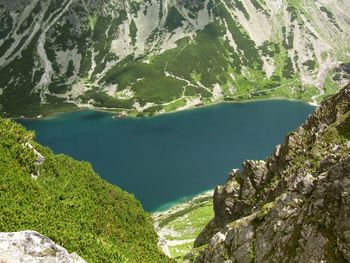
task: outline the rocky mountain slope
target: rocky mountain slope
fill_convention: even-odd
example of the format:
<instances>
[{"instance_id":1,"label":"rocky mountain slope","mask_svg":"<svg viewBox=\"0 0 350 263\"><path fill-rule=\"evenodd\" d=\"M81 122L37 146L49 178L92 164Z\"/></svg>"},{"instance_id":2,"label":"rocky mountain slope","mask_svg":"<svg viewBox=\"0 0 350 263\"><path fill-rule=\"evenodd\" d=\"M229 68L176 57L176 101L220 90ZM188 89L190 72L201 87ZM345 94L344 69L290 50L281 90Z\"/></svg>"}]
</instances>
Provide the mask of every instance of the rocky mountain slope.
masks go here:
<instances>
[{"instance_id":1,"label":"rocky mountain slope","mask_svg":"<svg viewBox=\"0 0 350 263\"><path fill-rule=\"evenodd\" d=\"M158 238L149 214L144 211L140 203L131 195L101 179L92 169L90 164L76 161L64 155L55 155L48 149L36 143L34 139L35 135L14 122L0 118L0 232L13 232L29 230L36 231L52 240L49 240L32 232L16 233L0 233L0 262L23 262L10 260L6 261L14 252L19 257L34 257L32 262L70 262L68 261L44 261L43 256L59 258L60 254L68 255L58 246L62 246L70 252L75 252L87 262L143 262L147 263L160 262L172 262L160 250L157 245ZM43 258L35 260L36 256ZM23 245L23 238L27 243Z\"/></svg>"},{"instance_id":2,"label":"rocky mountain slope","mask_svg":"<svg viewBox=\"0 0 350 263\"><path fill-rule=\"evenodd\" d=\"M186 259L192 262L243 262L350 262L350 125L350 84L337 94L324 102L308 119L304 125L287 136L284 144L277 146L273 154L266 161L246 161L243 165L243 170L233 170L224 186L218 186L215 190L213 200L215 216L195 241L196 248Z\"/></svg>"},{"instance_id":3,"label":"rocky mountain slope","mask_svg":"<svg viewBox=\"0 0 350 263\"><path fill-rule=\"evenodd\" d=\"M350 1L336 0L180 0L149 0L145 1L131 0L43 0L1 0L0 5L0 110L4 116L33 116L54 111L69 110L77 106L88 106L117 111L126 114L152 114L220 101L224 99L241 100L254 98L281 97L317 102L329 94L334 93L349 76L350 49L349 45L350 23Z\"/></svg>"}]
</instances>

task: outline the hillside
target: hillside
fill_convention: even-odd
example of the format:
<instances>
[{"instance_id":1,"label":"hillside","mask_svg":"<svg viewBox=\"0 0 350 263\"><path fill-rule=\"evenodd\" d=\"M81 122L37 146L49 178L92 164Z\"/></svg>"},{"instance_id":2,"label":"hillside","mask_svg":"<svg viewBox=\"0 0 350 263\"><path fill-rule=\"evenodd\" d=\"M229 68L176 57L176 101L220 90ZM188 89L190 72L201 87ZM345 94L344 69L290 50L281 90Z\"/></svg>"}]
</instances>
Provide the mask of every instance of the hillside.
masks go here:
<instances>
[{"instance_id":1,"label":"hillside","mask_svg":"<svg viewBox=\"0 0 350 263\"><path fill-rule=\"evenodd\" d=\"M287 136L284 144L277 146L273 154L264 161L245 161L242 170L233 170L224 186L218 186L214 191L213 201L215 216L198 237L195 242L196 249L186 257L188 262L227 262L235 262L239 263L252 262L320 262L331 263L350 262L350 139L350 84L337 94L324 102L308 119L305 124Z\"/></svg>"},{"instance_id":2,"label":"hillside","mask_svg":"<svg viewBox=\"0 0 350 263\"><path fill-rule=\"evenodd\" d=\"M123 114L142 115L162 113L225 100L241 100L278 97L297 99L317 103L330 94L335 93L349 78L350 46L349 1L333 0L308 1L304 0L149 0L145 1L131 0L43 0L6 0L0 2L0 115L5 116L25 116L29 117L61 111L71 110L77 107L91 107L113 111Z\"/></svg>"},{"instance_id":3,"label":"hillside","mask_svg":"<svg viewBox=\"0 0 350 263\"><path fill-rule=\"evenodd\" d=\"M13 232L25 230L34 230L48 237L59 245L63 246L70 252L75 252L88 262L171 262L168 258L162 254L157 246L158 238L155 232L150 216L143 210L141 205L133 196L106 182L96 175L88 163L76 161L64 155L55 155L48 149L34 142L35 133L26 131L23 127L9 120L0 119L0 232Z\"/></svg>"}]
</instances>

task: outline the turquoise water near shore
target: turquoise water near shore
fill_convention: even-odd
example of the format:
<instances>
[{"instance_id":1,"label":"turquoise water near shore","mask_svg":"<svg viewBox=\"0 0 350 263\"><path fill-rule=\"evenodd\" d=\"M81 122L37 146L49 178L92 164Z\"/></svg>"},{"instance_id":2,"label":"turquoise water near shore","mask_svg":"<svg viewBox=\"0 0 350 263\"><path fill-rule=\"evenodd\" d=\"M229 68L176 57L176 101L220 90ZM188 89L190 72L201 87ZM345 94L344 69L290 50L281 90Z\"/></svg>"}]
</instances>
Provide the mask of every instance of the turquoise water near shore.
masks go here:
<instances>
[{"instance_id":1,"label":"turquoise water near shore","mask_svg":"<svg viewBox=\"0 0 350 263\"><path fill-rule=\"evenodd\" d=\"M273 151L275 144L282 143L286 134L299 126L315 108L305 103L280 100L272 100L246 103L225 103L182 112L162 115L150 118L133 118L113 119L110 113L99 112L86 110L62 114L50 119L36 120L20 120L19 122L29 129L36 131L37 139L41 144L51 147L55 153L63 153L71 156L76 159L91 162L94 169L106 180L135 195L147 211L159 211L186 200L190 197L213 188L217 185L225 183L229 171L234 168L240 168L242 162L246 159L263 159Z\"/></svg>"},{"instance_id":2,"label":"turquoise water near shore","mask_svg":"<svg viewBox=\"0 0 350 263\"><path fill-rule=\"evenodd\" d=\"M169 202L165 203L162 205L153 210L151 211L155 213L159 212L163 212L168 210L176 206L177 205L186 203L201 195L202 195L208 192L213 189L208 189L210 190L203 191L199 193L193 194L176 199Z\"/></svg>"}]
</instances>

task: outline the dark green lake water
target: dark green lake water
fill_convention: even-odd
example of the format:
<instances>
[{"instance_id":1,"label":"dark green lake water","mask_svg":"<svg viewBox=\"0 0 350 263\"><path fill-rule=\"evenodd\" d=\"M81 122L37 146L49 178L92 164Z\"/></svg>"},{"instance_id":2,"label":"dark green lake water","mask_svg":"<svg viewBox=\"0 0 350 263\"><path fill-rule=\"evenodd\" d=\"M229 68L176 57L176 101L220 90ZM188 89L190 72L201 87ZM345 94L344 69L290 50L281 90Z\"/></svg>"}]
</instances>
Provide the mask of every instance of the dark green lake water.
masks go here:
<instances>
[{"instance_id":1,"label":"dark green lake water","mask_svg":"<svg viewBox=\"0 0 350 263\"><path fill-rule=\"evenodd\" d=\"M130 119L113 119L110 114L92 111L81 111L63 114L51 119L41 120L24 120L20 121L23 125L37 133L37 140L42 144L50 147L57 153L65 153L79 160L85 160L91 162L95 170L105 179L129 192L134 193L147 211L155 211L164 208L182 199L213 188L217 185L224 183L230 170L234 168L240 168L242 162L246 159L260 159L264 158L273 151L275 144L282 143L286 134L301 124L315 108L300 102L274 100L248 103L224 104L150 118Z\"/></svg>"}]
</instances>

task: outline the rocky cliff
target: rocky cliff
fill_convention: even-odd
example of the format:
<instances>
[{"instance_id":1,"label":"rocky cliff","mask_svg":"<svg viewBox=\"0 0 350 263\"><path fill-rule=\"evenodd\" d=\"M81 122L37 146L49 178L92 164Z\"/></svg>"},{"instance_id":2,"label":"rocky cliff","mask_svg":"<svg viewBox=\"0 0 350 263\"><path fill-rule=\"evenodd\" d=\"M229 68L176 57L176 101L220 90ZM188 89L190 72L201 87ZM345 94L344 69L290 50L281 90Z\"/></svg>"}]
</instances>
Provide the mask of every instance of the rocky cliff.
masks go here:
<instances>
[{"instance_id":1,"label":"rocky cliff","mask_svg":"<svg viewBox=\"0 0 350 263\"><path fill-rule=\"evenodd\" d=\"M145 1L133 0L43 0L2 0L0 6L0 114L7 116L34 116L56 110L68 110L78 106L95 107L132 114L151 114L182 109L201 104L215 102L225 99L240 100L253 98L282 97L318 102L328 94L334 93L349 76L350 49L348 44L350 39L349 1L333 0L319 0L315 1L301 0L150 0Z\"/></svg>"},{"instance_id":2,"label":"rocky cliff","mask_svg":"<svg viewBox=\"0 0 350 263\"><path fill-rule=\"evenodd\" d=\"M245 161L242 170L233 170L224 186L217 186L214 195L214 206L215 216L196 240L196 249L187 257L187 261L200 262L243 262L350 262L350 85L341 90L338 94L325 101L308 119L304 125L287 136L283 145L277 146L273 154L264 161Z\"/></svg>"}]
</instances>

